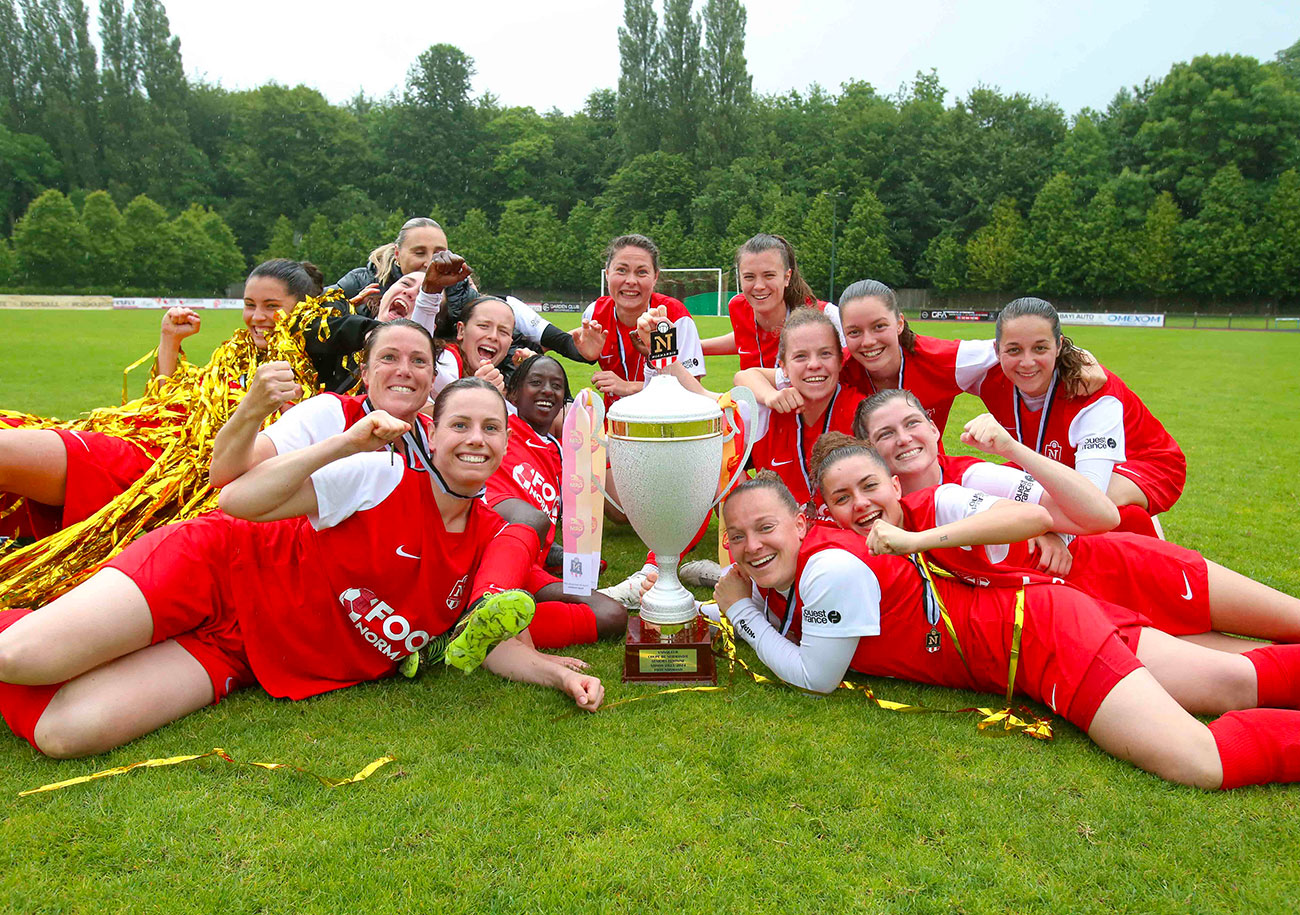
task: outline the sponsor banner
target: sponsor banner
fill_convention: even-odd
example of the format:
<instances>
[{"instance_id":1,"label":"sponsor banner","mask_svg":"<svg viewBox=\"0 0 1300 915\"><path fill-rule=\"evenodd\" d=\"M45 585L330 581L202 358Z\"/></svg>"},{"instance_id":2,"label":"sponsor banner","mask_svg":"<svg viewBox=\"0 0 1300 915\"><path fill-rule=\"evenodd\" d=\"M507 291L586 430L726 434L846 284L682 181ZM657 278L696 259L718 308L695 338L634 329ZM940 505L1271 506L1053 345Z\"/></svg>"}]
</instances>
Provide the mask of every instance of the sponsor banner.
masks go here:
<instances>
[{"instance_id":1,"label":"sponsor banner","mask_svg":"<svg viewBox=\"0 0 1300 915\"><path fill-rule=\"evenodd\" d=\"M1059 312L1061 324L1082 325L1096 325L1158 327L1163 327L1165 322L1165 314L1117 313L1081 313Z\"/></svg>"},{"instance_id":2,"label":"sponsor banner","mask_svg":"<svg viewBox=\"0 0 1300 915\"><path fill-rule=\"evenodd\" d=\"M579 312L583 311L585 307L585 303L570 302L542 302L540 303L527 303L535 310L541 312Z\"/></svg>"},{"instance_id":3,"label":"sponsor banner","mask_svg":"<svg viewBox=\"0 0 1300 915\"><path fill-rule=\"evenodd\" d=\"M987 322L995 320L997 315L997 311L985 310L928 309L920 311L920 319L925 320L948 320L978 322Z\"/></svg>"},{"instance_id":4,"label":"sponsor banner","mask_svg":"<svg viewBox=\"0 0 1300 915\"><path fill-rule=\"evenodd\" d=\"M239 299L207 298L175 298L113 297L112 302L113 309L163 309L173 307L183 307L193 309L243 309L243 301Z\"/></svg>"},{"instance_id":5,"label":"sponsor banner","mask_svg":"<svg viewBox=\"0 0 1300 915\"><path fill-rule=\"evenodd\" d=\"M112 307L112 296L80 295L9 295L0 295L0 308L37 309L107 309Z\"/></svg>"}]
</instances>

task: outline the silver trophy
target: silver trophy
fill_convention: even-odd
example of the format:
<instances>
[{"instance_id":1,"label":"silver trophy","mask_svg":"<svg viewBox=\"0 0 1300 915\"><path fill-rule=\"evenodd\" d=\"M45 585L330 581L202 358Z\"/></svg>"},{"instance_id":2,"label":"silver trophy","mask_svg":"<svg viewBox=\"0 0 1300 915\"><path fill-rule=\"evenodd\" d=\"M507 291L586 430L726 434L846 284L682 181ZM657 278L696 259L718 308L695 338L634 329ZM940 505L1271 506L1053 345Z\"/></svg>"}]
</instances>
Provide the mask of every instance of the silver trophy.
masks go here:
<instances>
[{"instance_id":1,"label":"silver trophy","mask_svg":"<svg viewBox=\"0 0 1300 915\"><path fill-rule=\"evenodd\" d=\"M640 618L659 627L689 623L697 614L694 596L679 582L677 571L681 555L710 512L744 472L753 442L747 442L737 469L725 486L719 486L725 442L740 433L735 408L725 412L714 399L687 390L669 373L654 375L639 393L618 400L605 417L609 466L621 504L609 500L624 513L641 540L656 554L659 578L641 602ZM736 386L728 393L737 404L748 404L745 416L752 421L758 406L750 389Z\"/></svg>"}]
</instances>

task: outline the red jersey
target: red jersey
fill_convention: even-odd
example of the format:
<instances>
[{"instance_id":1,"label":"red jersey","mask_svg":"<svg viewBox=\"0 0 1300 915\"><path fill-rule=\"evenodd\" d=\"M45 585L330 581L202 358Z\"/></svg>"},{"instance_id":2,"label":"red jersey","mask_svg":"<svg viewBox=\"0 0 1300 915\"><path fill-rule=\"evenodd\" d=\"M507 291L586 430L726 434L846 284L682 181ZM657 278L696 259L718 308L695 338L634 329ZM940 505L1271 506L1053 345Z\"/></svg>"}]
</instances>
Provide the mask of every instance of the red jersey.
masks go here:
<instances>
[{"instance_id":1,"label":"red jersey","mask_svg":"<svg viewBox=\"0 0 1300 915\"><path fill-rule=\"evenodd\" d=\"M772 469L780 476L801 505L814 497L814 483L810 474L811 451L820 435L830 430L852 435L853 416L864 395L840 385L836 389L822 417L812 424L806 424L798 412L778 413L760 405L754 428L755 439L751 457L755 469Z\"/></svg>"},{"instance_id":2,"label":"red jersey","mask_svg":"<svg viewBox=\"0 0 1300 915\"><path fill-rule=\"evenodd\" d=\"M349 428L374 409L367 395L343 395L326 392L305 400L288 410L274 423L261 432L275 445L277 454L301 449L320 442ZM406 465L413 470L424 472L430 467L428 435L433 420L423 414L417 414L417 423L402 439L406 447Z\"/></svg>"},{"instance_id":3,"label":"red jersey","mask_svg":"<svg viewBox=\"0 0 1300 915\"><path fill-rule=\"evenodd\" d=\"M501 465L488 481L485 502L491 508L508 499L519 499L543 512L550 518L551 528L542 546L542 557L546 555L554 541L554 531L559 515L561 499L562 456L559 442L551 435L540 435L526 422L516 415L511 415L509 419L510 438Z\"/></svg>"},{"instance_id":4,"label":"red jersey","mask_svg":"<svg viewBox=\"0 0 1300 915\"><path fill-rule=\"evenodd\" d=\"M780 330L768 331L758 326L752 305L743 294L736 294L728 304L728 313L742 370L755 367L775 369L779 361ZM809 298L804 304L815 308L831 317L839 331L838 309L829 303ZM841 342L844 335L840 332Z\"/></svg>"},{"instance_id":5,"label":"red jersey","mask_svg":"<svg viewBox=\"0 0 1300 915\"><path fill-rule=\"evenodd\" d=\"M614 299L610 296L603 296L588 306L582 317L596 320L607 333L606 343L598 359L599 370L608 371L627 381L648 381L656 372L648 363L647 358L633 344L635 329L624 325L617 319ZM697 328L689 312L680 300L658 293L652 293L649 307L665 306L668 320L674 324L677 332L678 359L686 370L697 377L705 375L704 357ZM620 398L605 395L606 410Z\"/></svg>"},{"instance_id":6,"label":"red jersey","mask_svg":"<svg viewBox=\"0 0 1300 915\"><path fill-rule=\"evenodd\" d=\"M318 519L298 518L261 524L229 518L233 554L220 560L229 570L231 591L251 668L264 688L274 696L298 699L388 675L399 661L451 627L467 607L473 575L489 542L508 525L481 502L472 501L464 532L445 530L429 476L397 464L395 470L388 455L375 453L338 461L312 474L322 512ZM317 528L334 516L356 505L361 507L331 527Z\"/></svg>"},{"instance_id":7,"label":"red jersey","mask_svg":"<svg viewBox=\"0 0 1300 915\"><path fill-rule=\"evenodd\" d=\"M1002 371L988 373L978 392L990 412L1017 440L1052 459L1075 468L1079 460L1113 461L1115 471L1132 478L1148 497L1152 514L1167 510L1180 495L1185 482L1186 461L1181 449L1161 424L1119 377L1105 370L1106 381L1095 393L1082 397L1069 397L1054 377L1042 404L1034 410Z\"/></svg>"},{"instance_id":8,"label":"red jersey","mask_svg":"<svg viewBox=\"0 0 1300 915\"><path fill-rule=\"evenodd\" d=\"M942 435L954 400L962 392L975 393L988 371L998 365L995 347L992 340L946 340L917 334L914 352L901 351L898 378L894 387L912 391ZM845 350L840 382L869 396L878 392L865 368Z\"/></svg>"}]
</instances>

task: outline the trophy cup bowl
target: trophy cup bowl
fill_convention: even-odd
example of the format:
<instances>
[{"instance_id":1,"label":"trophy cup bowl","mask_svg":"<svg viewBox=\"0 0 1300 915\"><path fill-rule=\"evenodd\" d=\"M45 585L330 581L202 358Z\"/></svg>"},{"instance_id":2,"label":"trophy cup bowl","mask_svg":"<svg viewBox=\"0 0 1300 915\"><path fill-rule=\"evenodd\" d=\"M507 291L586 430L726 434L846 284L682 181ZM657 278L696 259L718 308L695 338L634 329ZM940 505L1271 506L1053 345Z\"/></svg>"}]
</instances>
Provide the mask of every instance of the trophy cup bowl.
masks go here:
<instances>
[{"instance_id":1,"label":"trophy cup bowl","mask_svg":"<svg viewBox=\"0 0 1300 915\"><path fill-rule=\"evenodd\" d=\"M657 639L663 644L705 644L704 657L692 662L679 650L665 649L652 656L643 650L639 664L642 673L699 674L695 679L712 680L712 656L707 652L708 626L698 614L694 596L681 584L677 572L681 554L719 500L719 482L725 442L735 431L715 399L687 391L671 374L654 375L641 392L618 401L606 415L607 454L622 510L639 537L657 555L658 579L642 599L640 617L629 621L629 664L633 641ZM753 398L746 389L735 389L731 395L742 402ZM679 677L641 677L645 679L683 679Z\"/></svg>"}]
</instances>

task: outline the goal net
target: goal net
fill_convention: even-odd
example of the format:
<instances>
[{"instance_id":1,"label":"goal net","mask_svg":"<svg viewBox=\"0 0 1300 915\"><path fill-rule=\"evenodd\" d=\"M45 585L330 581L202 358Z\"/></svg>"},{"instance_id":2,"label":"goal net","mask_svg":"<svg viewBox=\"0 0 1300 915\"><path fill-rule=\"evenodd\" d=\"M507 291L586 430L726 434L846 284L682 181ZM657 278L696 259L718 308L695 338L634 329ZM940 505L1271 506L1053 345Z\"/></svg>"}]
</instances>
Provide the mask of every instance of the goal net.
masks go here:
<instances>
[{"instance_id":1,"label":"goal net","mask_svg":"<svg viewBox=\"0 0 1300 915\"><path fill-rule=\"evenodd\" d=\"M655 291L682 301L692 314L721 316L726 314L726 305L730 298L725 282L727 272L720 268L662 268L659 274L659 279ZM601 271L600 288L602 297L607 293L605 272Z\"/></svg>"}]
</instances>

